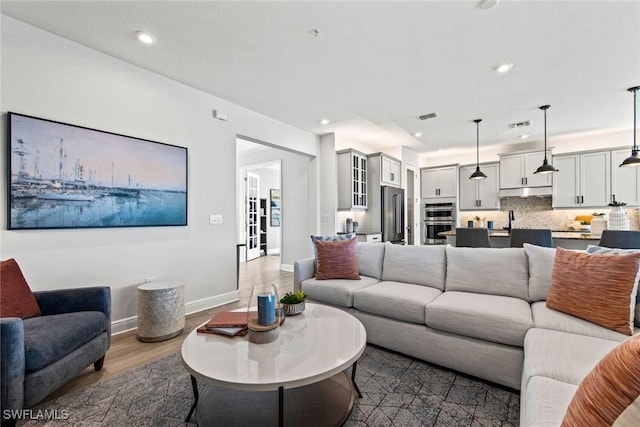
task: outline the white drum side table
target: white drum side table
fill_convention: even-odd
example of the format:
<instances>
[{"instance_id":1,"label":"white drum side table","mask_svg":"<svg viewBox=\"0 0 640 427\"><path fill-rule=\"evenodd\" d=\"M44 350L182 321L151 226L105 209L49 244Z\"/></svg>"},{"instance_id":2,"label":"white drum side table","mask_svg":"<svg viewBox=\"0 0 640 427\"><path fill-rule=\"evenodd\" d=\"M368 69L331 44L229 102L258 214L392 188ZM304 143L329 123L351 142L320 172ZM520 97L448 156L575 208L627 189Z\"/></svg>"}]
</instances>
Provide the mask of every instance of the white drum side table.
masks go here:
<instances>
[{"instance_id":1,"label":"white drum side table","mask_svg":"<svg viewBox=\"0 0 640 427\"><path fill-rule=\"evenodd\" d=\"M144 342L154 342L167 340L181 334L185 325L185 298L184 283L177 281L153 281L138 286L137 317L138 332L137 339Z\"/></svg>"}]
</instances>

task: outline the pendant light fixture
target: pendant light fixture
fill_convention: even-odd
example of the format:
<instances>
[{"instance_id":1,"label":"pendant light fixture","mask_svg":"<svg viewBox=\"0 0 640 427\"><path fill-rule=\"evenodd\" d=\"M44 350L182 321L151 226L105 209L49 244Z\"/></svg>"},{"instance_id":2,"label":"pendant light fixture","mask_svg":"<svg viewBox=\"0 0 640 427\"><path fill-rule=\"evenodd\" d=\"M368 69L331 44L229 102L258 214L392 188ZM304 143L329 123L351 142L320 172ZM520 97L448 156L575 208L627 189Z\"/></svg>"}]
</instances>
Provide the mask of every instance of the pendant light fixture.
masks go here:
<instances>
[{"instance_id":1,"label":"pendant light fixture","mask_svg":"<svg viewBox=\"0 0 640 427\"><path fill-rule=\"evenodd\" d=\"M469 179L476 180L484 179L488 177L480 170L479 165L479 123L483 120L481 119L475 119L474 122L476 123L477 127L477 163L475 172L469 177Z\"/></svg>"},{"instance_id":2,"label":"pendant light fixture","mask_svg":"<svg viewBox=\"0 0 640 427\"><path fill-rule=\"evenodd\" d=\"M539 109L543 110L544 114L544 158L543 163L533 174L549 174L559 171L552 165L548 163L547 154L547 132L546 115L546 111L551 105L544 105L539 107Z\"/></svg>"},{"instance_id":3,"label":"pendant light fixture","mask_svg":"<svg viewBox=\"0 0 640 427\"><path fill-rule=\"evenodd\" d=\"M625 159L619 166L621 167L636 166L640 166L640 158L639 149L636 142L636 91L640 90L640 86L636 86L628 89L628 91L633 93L634 101L634 108L633 132L633 145L632 149L631 156Z\"/></svg>"}]
</instances>

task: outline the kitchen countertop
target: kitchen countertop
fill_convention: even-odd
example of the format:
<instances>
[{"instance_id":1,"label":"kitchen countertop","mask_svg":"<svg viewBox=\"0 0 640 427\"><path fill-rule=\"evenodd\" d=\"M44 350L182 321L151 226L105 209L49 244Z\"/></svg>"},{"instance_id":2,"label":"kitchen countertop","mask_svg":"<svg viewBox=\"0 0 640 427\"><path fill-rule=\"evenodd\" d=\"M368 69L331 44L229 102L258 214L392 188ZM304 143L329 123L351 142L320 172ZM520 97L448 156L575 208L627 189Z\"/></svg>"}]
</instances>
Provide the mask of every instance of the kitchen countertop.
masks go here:
<instances>
[{"instance_id":1,"label":"kitchen countertop","mask_svg":"<svg viewBox=\"0 0 640 427\"><path fill-rule=\"evenodd\" d=\"M602 235L596 235L589 233L584 233L579 231L561 230L552 230L552 238L557 239L591 240L595 240L599 241ZM494 229L489 231L490 237L510 237L510 234L508 230ZM437 235L441 236L456 236L455 230L451 230L453 231L442 232Z\"/></svg>"}]
</instances>

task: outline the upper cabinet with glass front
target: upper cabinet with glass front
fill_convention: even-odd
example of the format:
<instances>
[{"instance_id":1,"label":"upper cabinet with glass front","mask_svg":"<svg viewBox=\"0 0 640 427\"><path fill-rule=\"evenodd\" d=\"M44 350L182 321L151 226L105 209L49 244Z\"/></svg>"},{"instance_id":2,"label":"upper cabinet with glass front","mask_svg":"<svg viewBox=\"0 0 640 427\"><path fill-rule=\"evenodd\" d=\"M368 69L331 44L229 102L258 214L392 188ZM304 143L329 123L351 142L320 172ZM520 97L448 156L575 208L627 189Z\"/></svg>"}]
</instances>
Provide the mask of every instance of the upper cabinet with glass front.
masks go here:
<instances>
[{"instance_id":1,"label":"upper cabinet with glass front","mask_svg":"<svg viewBox=\"0 0 640 427\"><path fill-rule=\"evenodd\" d=\"M368 201L367 187L368 171L368 160L367 155L352 149L342 150L337 152L338 183L338 210L366 210Z\"/></svg>"}]
</instances>

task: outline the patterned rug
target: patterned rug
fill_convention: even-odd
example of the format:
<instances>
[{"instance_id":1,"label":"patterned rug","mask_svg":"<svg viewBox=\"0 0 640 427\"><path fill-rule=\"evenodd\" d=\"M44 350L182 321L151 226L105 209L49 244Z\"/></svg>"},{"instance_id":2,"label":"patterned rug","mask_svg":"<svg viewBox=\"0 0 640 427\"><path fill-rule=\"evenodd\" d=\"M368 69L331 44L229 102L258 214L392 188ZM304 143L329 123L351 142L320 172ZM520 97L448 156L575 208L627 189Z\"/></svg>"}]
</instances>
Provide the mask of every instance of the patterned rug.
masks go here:
<instances>
[{"instance_id":1,"label":"patterned rug","mask_svg":"<svg viewBox=\"0 0 640 427\"><path fill-rule=\"evenodd\" d=\"M369 345L358 363L356 382L364 396L357 401L345 426L363 427L387 426L517 426L519 422L519 395L514 392L410 358ZM131 427L154 426L163 427L186 426L193 427L196 423L185 423L184 419L188 413L193 399L189 375L182 365L180 353L166 357L33 408L34 412L38 410L55 411L59 415L69 416L66 420L32 421L17 423L23 426L72 426L93 427L116 426Z\"/></svg>"}]
</instances>

